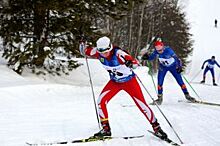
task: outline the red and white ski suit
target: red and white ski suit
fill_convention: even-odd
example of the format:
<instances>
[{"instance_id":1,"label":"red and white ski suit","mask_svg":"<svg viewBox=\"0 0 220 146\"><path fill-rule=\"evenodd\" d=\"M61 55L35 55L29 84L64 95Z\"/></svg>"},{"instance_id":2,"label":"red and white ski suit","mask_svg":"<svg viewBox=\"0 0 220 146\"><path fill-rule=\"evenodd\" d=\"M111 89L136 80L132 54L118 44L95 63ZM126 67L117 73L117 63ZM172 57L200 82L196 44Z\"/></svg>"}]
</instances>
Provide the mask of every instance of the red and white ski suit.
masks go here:
<instances>
[{"instance_id":1,"label":"red and white ski suit","mask_svg":"<svg viewBox=\"0 0 220 146\"><path fill-rule=\"evenodd\" d=\"M129 60L132 61L133 65L138 65L138 61L134 59L128 54L124 51L117 47L114 47L110 55L106 58L101 55L96 49L96 48L87 47L85 50L85 54L88 56L99 59L105 69L109 72L110 78L110 80L106 85L99 96L98 101L98 113L100 118L102 122L104 121L108 121L108 114L106 106L109 101L120 91L123 90L127 92L132 98L137 106L147 119L150 123L155 123L156 119L152 111L145 101L143 94L139 85L137 81L134 73L130 68L125 65L125 61Z\"/></svg>"}]
</instances>

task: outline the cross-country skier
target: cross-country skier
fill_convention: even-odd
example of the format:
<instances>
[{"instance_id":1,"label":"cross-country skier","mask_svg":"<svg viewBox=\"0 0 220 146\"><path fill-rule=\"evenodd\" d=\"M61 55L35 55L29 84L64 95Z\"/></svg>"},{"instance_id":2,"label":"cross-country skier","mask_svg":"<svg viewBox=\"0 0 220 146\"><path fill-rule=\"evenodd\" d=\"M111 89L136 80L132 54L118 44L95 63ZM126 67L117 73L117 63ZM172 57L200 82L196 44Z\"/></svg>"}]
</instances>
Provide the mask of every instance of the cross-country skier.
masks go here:
<instances>
[{"instance_id":1,"label":"cross-country skier","mask_svg":"<svg viewBox=\"0 0 220 146\"><path fill-rule=\"evenodd\" d=\"M216 29L217 28L217 24L218 22L216 18L214 22L215 24Z\"/></svg>"},{"instance_id":2,"label":"cross-country skier","mask_svg":"<svg viewBox=\"0 0 220 146\"><path fill-rule=\"evenodd\" d=\"M158 99L157 99L152 103L155 104L161 105L163 100L163 84L165 76L168 70L172 74L181 88L184 94L186 99L192 102L196 101L195 100L194 98L190 96L185 84L184 83L182 79L181 73L182 71L182 64L180 60L175 53L170 47L164 45L162 41L156 41L154 44L155 48L153 52L154 53L149 54L147 51L142 57L143 60L148 60L153 61L157 56L159 61L158 78Z\"/></svg>"},{"instance_id":3,"label":"cross-country skier","mask_svg":"<svg viewBox=\"0 0 220 146\"><path fill-rule=\"evenodd\" d=\"M213 85L216 86L218 85L215 83L214 65L216 64L219 68L220 66L215 59L215 56L212 56L211 59L208 59L204 61L202 66L201 69L205 69L204 68L205 63L209 63L206 65L206 67L203 74L203 80L199 83L205 83L206 74L209 70L211 73L213 81Z\"/></svg>"},{"instance_id":4,"label":"cross-country skier","mask_svg":"<svg viewBox=\"0 0 220 146\"><path fill-rule=\"evenodd\" d=\"M86 46L81 43L80 47L80 51L82 55L90 56L90 57L99 59L103 66L108 72L110 77L110 81L106 85L99 96L97 104L98 104L98 113L101 123L103 129L93 135L96 137L111 136L111 129L109 124L107 107L106 107L108 103L119 91L123 90L127 92L131 97L139 109L150 123L155 133L163 139L167 139L167 134L162 130L153 112L146 102L143 95L140 87L136 79L135 74L131 68L138 65L137 60L133 59L130 55L118 47L117 46L113 46L109 38L105 36L98 39L96 43L97 47Z\"/></svg>"}]
</instances>

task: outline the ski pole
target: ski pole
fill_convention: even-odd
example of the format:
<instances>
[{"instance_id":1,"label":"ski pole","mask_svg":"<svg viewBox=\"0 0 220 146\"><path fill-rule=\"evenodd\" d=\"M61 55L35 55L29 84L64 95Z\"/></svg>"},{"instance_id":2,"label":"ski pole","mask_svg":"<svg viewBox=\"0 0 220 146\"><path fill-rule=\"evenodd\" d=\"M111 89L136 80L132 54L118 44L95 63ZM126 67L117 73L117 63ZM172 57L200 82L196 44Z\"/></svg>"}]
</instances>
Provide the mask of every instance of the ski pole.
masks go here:
<instances>
[{"instance_id":1,"label":"ski pole","mask_svg":"<svg viewBox=\"0 0 220 146\"><path fill-rule=\"evenodd\" d=\"M143 55L147 52L149 51L153 44L156 40L160 39L158 35L157 35L153 37L152 38L148 44L142 49L140 50L139 55Z\"/></svg>"},{"instance_id":2,"label":"ski pole","mask_svg":"<svg viewBox=\"0 0 220 146\"><path fill-rule=\"evenodd\" d=\"M156 94L157 92L157 90L155 82L153 78L152 66L151 65L149 61L147 61L148 66L149 64L150 74L154 87Z\"/></svg>"},{"instance_id":3,"label":"ski pole","mask_svg":"<svg viewBox=\"0 0 220 146\"><path fill-rule=\"evenodd\" d=\"M202 70L198 70L200 71L192 78L190 82L191 82L199 75Z\"/></svg>"},{"instance_id":4,"label":"ski pole","mask_svg":"<svg viewBox=\"0 0 220 146\"><path fill-rule=\"evenodd\" d=\"M149 96L153 101L158 109L165 119L175 134L181 143L182 145L183 143L183 142L173 127L165 115L162 111L159 106L155 101L154 99L149 92L142 82L137 74L136 75L136 76L139 81L145 90L148 94ZM132 70L133 72L133 69Z\"/></svg>"},{"instance_id":5,"label":"ski pole","mask_svg":"<svg viewBox=\"0 0 220 146\"><path fill-rule=\"evenodd\" d=\"M92 81L91 74L88 61L87 57L83 51L85 50L83 48L85 47L85 43L82 41L80 44L79 48L80 52L85 58L87 69L88 72L90 85L92 93L94 105L97 119L99 129L101 129L100 124L100 120L98 115L97 106L95 98L94 90ZM83 38L82 39L83 41Z\"/></svg>"},{"instance_id":6,"label":"ski pole","mask_svg":"<svg viewBox=\"0 0 220 146\"><path fill-rule=\"evenodd\" d=\"M184 79L188 84L194 92L198 98L202 101L201 97L200 97L191 85L188 81L184 75L182 75Z\"/></svg>"},{"instance_id":7,"label":"ski pole","mask_svg":"<svg viewBox=\"0 0 220 146\"><path fill-rule=\"evenodd\" d=\"M100 121L97 110L97 106L95 98L94 90L92 81L91 76L90 70L87 57L85 57L87 68L89 76L90 85L92 92L94 105L95 107L96 115L98 123L99 129L101 129L100 125Z\"/></svg>"},{"instance_id":8,"label":"ski pole","mask_svg":"<svg viewBox=\"0 0 220 146\"><path fill-rule=\"evenodd\" d=\"M143 52L145 52L149 51L153 44L156 40L160 39L159 36L159 35L154 36L156 37L152 37L152 38L148 44L147 43L146 47ZM154 87L156 94L157 92L157 90L156 85L153 78L152 67L149 61L147 61L147 64L150 70L150 74ZM145 53L141 54L142 55Z\"/></svg>"}]
</instances>

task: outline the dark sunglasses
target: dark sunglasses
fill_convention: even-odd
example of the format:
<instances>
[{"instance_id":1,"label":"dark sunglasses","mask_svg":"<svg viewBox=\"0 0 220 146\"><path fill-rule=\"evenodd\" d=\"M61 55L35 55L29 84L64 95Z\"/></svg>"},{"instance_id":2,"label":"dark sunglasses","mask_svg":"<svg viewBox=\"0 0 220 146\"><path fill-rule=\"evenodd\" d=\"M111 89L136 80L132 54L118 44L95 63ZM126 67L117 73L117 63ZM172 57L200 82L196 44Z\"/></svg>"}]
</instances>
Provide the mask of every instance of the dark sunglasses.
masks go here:
<instances>
[{"instance_id":1,"label":"dark sunglasses","mask_svg":"<svg viewBox=\"0 0 220 146\"><path fill-rule=\"evenodd\" d=\"M106 48L97 48L97 51L101 53L105 53L109 51L110 49L110 47Z\"/></svg>"}]
</instances>

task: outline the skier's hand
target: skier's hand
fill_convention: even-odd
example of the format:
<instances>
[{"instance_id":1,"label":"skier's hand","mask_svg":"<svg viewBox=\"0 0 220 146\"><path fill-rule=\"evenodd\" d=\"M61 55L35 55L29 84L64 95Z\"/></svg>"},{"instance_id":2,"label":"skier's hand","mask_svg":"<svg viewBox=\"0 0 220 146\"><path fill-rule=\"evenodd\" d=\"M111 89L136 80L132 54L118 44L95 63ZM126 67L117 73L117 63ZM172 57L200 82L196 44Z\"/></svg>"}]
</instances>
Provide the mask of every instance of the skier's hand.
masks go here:
<instances>
[{"instance_id":1,"label":"skier's hand","mask_svg":"<svg viewBox=\"0 0 220 146\"><path fill-rule=\"evenodd\" d=\"M134 67L133 66L133 64L131 60L126 60L125 63L126 66L130 68Z\"/></svg>"},{"instance_id":2,"label":"skier's hand","mask_svg":"<svg viewBox=\"0 0 220 146\"><path fill-rule=\"evenodd\" d=\"M202 66L201 69L204 69L204 66Z\"/></svg>"},{"instance_id":3,"label":"skier's hand","mask_svg":"<svg viewBox=\"0 0 220 146\"><path fill-rule=\"evenodd\" d=\"M183 70L181 66L177 66L179 67L176 67L177 73L181 73Z\"/></svg>"},{"instance_id":4,"label":"skier's hand","mask_svg":"<svg viewBox=\"0 0 220 146\"><path fill-rule=\"evenodd\" d=\"M142 57L141 59L144 60L148 60L149 58L149 54L147 53L145 53Z\"/></svg>"},{"instance_id":5,"label":"skier's hand","mask_svg":"<svg viewBox=\"0 0 220 146\"><path fill-rule=\"evenodd\" d=\"M79 50L81 55L85 56L85 49L86 47L85 42L81 41L79 45Z\"/></svg>"},{"instance_id":6,"label":"skier's hand","mask_svg":"<svg viewBox=\"0 0 220 146\"><path fill-rule=\"evenodd\" d=\"M146 48L141 49L139 53L140 56L142 56L149 51L148 50L148 49L150 45L148 44L146 47Z\"/></svg>"}]
</instances>

